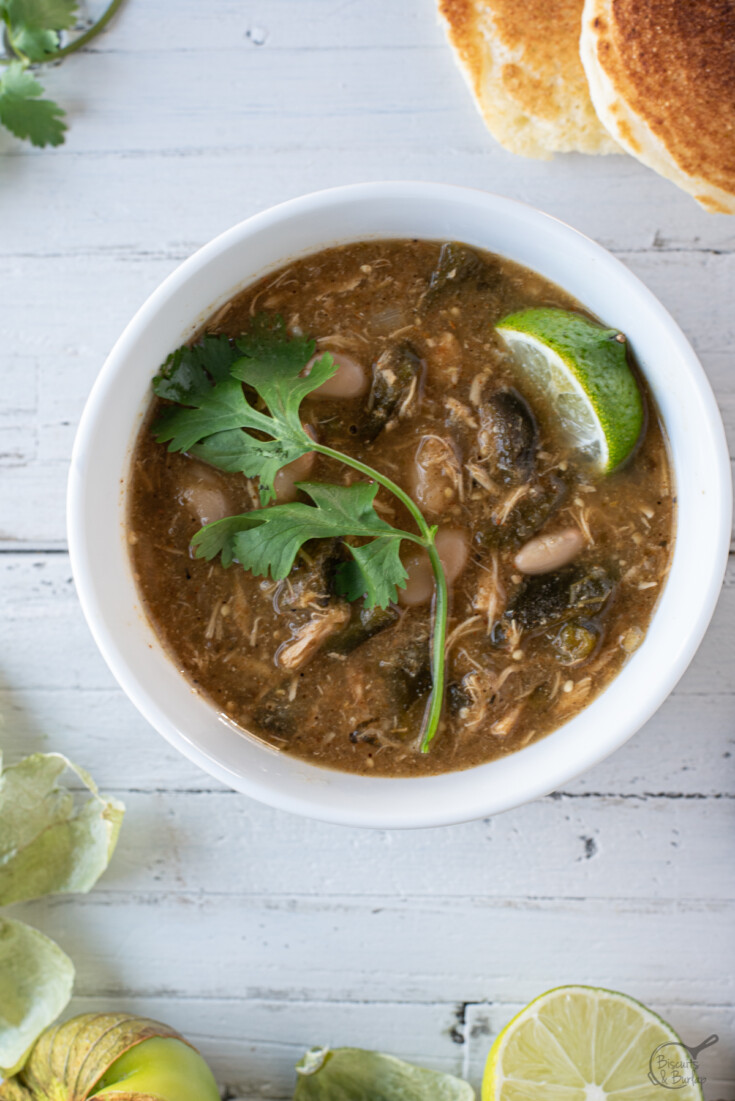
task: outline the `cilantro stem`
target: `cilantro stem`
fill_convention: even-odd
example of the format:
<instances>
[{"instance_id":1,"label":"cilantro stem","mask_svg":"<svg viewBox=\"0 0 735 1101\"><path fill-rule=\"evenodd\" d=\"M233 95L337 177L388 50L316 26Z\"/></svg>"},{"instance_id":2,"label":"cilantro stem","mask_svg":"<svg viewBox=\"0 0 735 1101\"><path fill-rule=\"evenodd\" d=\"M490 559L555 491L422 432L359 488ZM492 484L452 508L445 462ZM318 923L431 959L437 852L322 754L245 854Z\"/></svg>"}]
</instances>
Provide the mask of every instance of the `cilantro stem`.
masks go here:
<instances>
[{"instance_id":1,"label":"cilantro stem","mask_svg":"<svg viewBox=\"0 0 735 1101\"><path fill-rule=\"evenodd\" d=\"M430 530L421 512L412 499L397 484L368 465L361 462L344 453L310 441L310 449L349 466L358 471L370 479L377 482L398 498L410 513L421 533L423 545L427 546L433 541Z\"/></svg>"},{"instance_id":2,"label":"cilantro stem","mask_svg":"<svg viewBox=\"0 0 735 1101\"><path fill-rule=\"evenodd\" d=\"M380 484L401 501L413 518L421 534L420 538L412 537L407 533L403 535L427 549L435 580L435 597L433 613L433 627L431 651L432 689L430 700L424 716L421 733L421 752L426 754L437 730L443 708L445 669L445 650L448 615L448 590L445 572L435 545L435 529L430 528L417 505L397 484L371 467L344 453L314 442L312 450L347 465Z\"/></svg>"},{"instance_id":3,"label":"cilantro stem","mask_svg":"<svg viewBox=\"0 0 735 1101\"><path fill-rule=\"evenodd\" d=\"M436 589L435 593L434 618L431 655L432 673L432 691L429 705L424 720L421 744L421 753L427 753L440 721L444 698L445 648L448 614L448 590L445 573L434 542L433 533L427 549L434 573Z\"/></svg>"},{"instance_id":4,"label":"cilantro stem","mask_svg":"<svg viewBox=\"0 0 735 1101\"><path fill-rule=\"evenodd\" d=\"M89 43L104 29L122 5L125 0L112 0L98 20L86 31L64 47L56 50L43 58L43 63L59 60L75 52Z\"/></svg>"}]
</instances>

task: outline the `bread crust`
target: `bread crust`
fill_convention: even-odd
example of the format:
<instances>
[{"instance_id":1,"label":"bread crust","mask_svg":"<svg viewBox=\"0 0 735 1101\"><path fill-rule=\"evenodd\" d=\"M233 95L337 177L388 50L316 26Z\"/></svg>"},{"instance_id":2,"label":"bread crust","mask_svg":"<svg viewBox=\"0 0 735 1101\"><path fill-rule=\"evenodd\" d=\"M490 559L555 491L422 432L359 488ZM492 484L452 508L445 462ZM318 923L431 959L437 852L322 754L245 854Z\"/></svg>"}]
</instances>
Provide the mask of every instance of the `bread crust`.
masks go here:
<instances>
[{"instance_id":1,"label":"bread crust","mask_svg":"<svg viewBox=\"0 0 735 1101\"><path fill-rule=\"evenodd\" d=\"M581 55L595 108L607 128L627 151L693 195L707 210L735 214L735 0L586 0L582 22Z\"/></svg>"},{"instance_id":2,"label":"bread crust","mask_svg":"<svg viewBox=\"0 0 735 1101\"><path fill-rule=\"evenodd\" d=\"M553 152L578 151L590 154L620 151L596 116L579 56L579 45L583 0L439 0L439 11L444 21L450 42L488 128L502 145L517 154L547 159Z\"/></svg>"}]
</instances>

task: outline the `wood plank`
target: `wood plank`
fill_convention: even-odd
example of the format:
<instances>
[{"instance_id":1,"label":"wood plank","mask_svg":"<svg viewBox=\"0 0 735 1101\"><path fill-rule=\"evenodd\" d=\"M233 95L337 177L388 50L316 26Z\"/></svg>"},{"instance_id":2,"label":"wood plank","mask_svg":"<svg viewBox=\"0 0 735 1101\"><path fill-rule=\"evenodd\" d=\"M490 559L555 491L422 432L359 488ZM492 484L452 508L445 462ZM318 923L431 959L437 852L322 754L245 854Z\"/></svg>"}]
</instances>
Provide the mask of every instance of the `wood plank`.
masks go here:
<instances>
[{"instance_id":1,"label":"wood plank","mask_svg":"<svg viewBox=\"0 0 735 1101\"><path fill-rule=\"evenodd\" d=\"M115 895L98 891L87 897L60 897L22 906L23 918L55 938L77 963L79 995L114 998L136 995L231 997L234 988L241 997L275 1000L316 1000L434 1002L528 1001L540 991L580 978L594 985L633 991L645 1002L677 1001L686 1004L733 1004L735 963L735 902L668 899L494 898L414 898L395 892L354 898L340 894L336 892L319 896L240 896L192 891ZM247 881L248 850L243 848L241 877ZM437 883L445 873L437 864Z\"/></svg>"},{"instance_id":2,"label":"wood plank","mask_svg":"<svg viewBox=\"0 0 735 1101\"><path fill-rule=\"evenodd\" d=\"M731 219L704 213L690 197L628 158L586 158L572 154L549 162L528 161L503 151L479 126L473 140L444 149L439 161L430 126L414 130L403 145L386 146L381 133L350 143L349 157L342 156L345 134L330 145L323 134L316 148L308 134L285 135L275 115L271 122L280 135L278 143L256 143L246 134L237 148L184 151L156 149L120 151L32 153L0 156L4 179L15 180L13 198L16 215L4 224L0 255L10 257L48 256L129 258L137 254L154 262L162 256L179 261L215 235L256 212L309 191L344 184L387 179L433 180L496 192L532 204L565 221L615 251L651 251L678 265L689 251L733 251L735 232ZM43 215L47 194L55 194L53 217ZM90 110L94 109L94 91L81 84ZM41 232L28 234L29 220L39 220ZM67 186L72 164L74 187ZM216 187L216 203L210 200Z\"/></svg>"},{"instance_id":3,"label":"wood plank","mask_svg":"<svg viewBox=\"0 0 735 1101\"><path fill-rule=\"evenodd\" d=\"M141 55L163 43L168 51L191 53L203 48L230 51L244 47L252 49L265 47L273 51L300 49L312 52L344 46L354 40L368 50L377 46L415 48L443 42L443 36L431 7L418 0L404 0L398 7L389 0L372 0L368 3L337 3L333 0L308 0L308 17L302 17L305 0L269 0L266 6L254 0L217 0L217 19L193 0L180 0L174 17L166 0L147 0L143 12L124 5L114 22L89 48L107 54L125 52ZM253 27L263 32L252 36Z\"/></svg>"},{"instance_id":4,"label":"wood plank","mask_svg":"<svg viewBox=\"0 0 735 1101\"><path fill-rule=\"evenodd\" d=\"M735 900L735 875L723 872L722 853L735 827L735 799L643 799L558 797L545 799L496 817L448 829L408 831L365 831L300 820L227 792L205 793L124 793L128 814L113 866L96 891L109 896L194 892L232 897L340 896L363 897L367 894L418 898L487 899L555 897L716 900Z\"/></svg>"}]
</instances>

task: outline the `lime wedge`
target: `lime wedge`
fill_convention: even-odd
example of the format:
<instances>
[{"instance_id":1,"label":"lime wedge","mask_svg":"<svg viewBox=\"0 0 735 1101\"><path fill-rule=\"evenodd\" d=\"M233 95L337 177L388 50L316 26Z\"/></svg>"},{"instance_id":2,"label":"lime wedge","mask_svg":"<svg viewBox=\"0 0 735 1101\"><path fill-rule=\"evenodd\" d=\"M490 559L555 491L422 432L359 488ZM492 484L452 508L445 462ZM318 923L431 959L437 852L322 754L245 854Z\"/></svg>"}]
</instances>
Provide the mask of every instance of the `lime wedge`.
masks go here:
<instances>
[{"instance_id":1,"label":"lime wedge","mask_svg":"<svg viewBox=\"0 0 735 1101\"><path fill-rule=\"evenodd\" d=\"M620 993L586 986L567 986L551 990L533 1001L507 1025L497 1038L489 1054L482 1086L482 1101L662 1101L666 1089L676 1089L678 1101L704 1101L694 1059L671 1027L640 1003Z\"/></svg>"},{"instance_id":2,"label":"lime wedge","mask_svg":"<svg viewBox=\"0 0 735 1101\"><path fill-rule=\"evenodd\" d=\"M611 472L630 455L640 435L644 419L643 403L639 387L627 362L625 338L618 330L605 328L573 312L551 308L526 309L507 316L496 327L519 366L522 375L547 403L557 417L561 438L584 453L601 472Z\"/></svg>"}]
</instances>

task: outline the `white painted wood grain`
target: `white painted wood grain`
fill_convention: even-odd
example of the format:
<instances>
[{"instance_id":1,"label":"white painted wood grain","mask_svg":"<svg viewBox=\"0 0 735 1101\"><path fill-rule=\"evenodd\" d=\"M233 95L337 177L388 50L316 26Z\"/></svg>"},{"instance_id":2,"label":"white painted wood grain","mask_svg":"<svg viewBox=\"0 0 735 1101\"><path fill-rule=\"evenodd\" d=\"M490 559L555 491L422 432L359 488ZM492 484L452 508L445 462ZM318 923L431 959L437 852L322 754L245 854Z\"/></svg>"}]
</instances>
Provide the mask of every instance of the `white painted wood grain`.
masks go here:
<instances>
[{"instance_id":1,"label":"white painted wood grain","mask_svg":"<svg viewBox=\"0 0 735 1101\"><path fill-rule=\"evenodd\" d=\"M77 993L108 997L150 994L253 997L270 999L421 1002L502 1000L524 1003L545 989L577 981L638 992L642 1000L719 1005L733 1005L735 900L714 900L558 897L532 898L453 897L438 890L435 897L371 894L367 882L364 896L336 894L233 895L195 890L110 896L101 890L87 897L51 899L23 906L24 918L56 939L77 963ZM242 864L233 859L232 875ZM531 885L535 869L527 868Z\"/></svg>"},{"instance_id":2,"label":"white painted wood grain","mask_svg":"<svg viewBox=\"0 0 735 1101\"><path fill-rule=\"evenodd\" d=\"M735 875L723 874L721 847L731 832L733 813L730 798L688 799L557 796L488 820L455 827L404 832L351 830L279 814L229 792L125 793L128 817L113 869L101 881L97 893L112 904L122 894L147 895L204 893L230 897L363 896L435 898L438 893L457 899L549 899L560 895L612 901L621 897L648 900L735 901ZM231 875L236 862L240 875ZM441 891L436 879L441 868Z\"/></svg>"},{"instance_id":3,"label":"white painted wood grain","mask_svg":"<svg viewBox=\"0 0 735 1101\"><path fill-rule=\"evenodd\" d=\"M76 602L64 547L64 488L75 424L100 364L134 310L177 263L219 231L276 201L332 184L383 178L436 179L499 191L549 210L610 247L654 291L682 325L712 380L735 454L735 387L732 367L735 219L714 216L628 157L560 157L551 162L525 162L501 150L486 133L444 43L431 0L144 0L128 0L120 17L95 45L44 75L47 86L70 110L69 142L60 150L36 152L0 133L0 345L0 555L0 740L9 760L33 749L61 749L91 768L102 784L125 798L130 809L116 861L93 895L15 908L71 949L79 968L77 1010L118 1005L169 1020L198 1041L230 1097L282 1101L291 1095L294 1062L311 1043L354 1044L387 1050L430 1066L467 1074L476 1086L491 1039L526 999L559 982L599 982L646 999L695 1043L716 1031L722 1039L703 1059L707 1101L734 1099L733 906L735 572L731 567L715 620L690 671L654 719L617 754L554 796L487 822L412 834L352 831L294 819L226 791L167 747L125 700L96 652Z\"/></svg>"}]
</instances>

